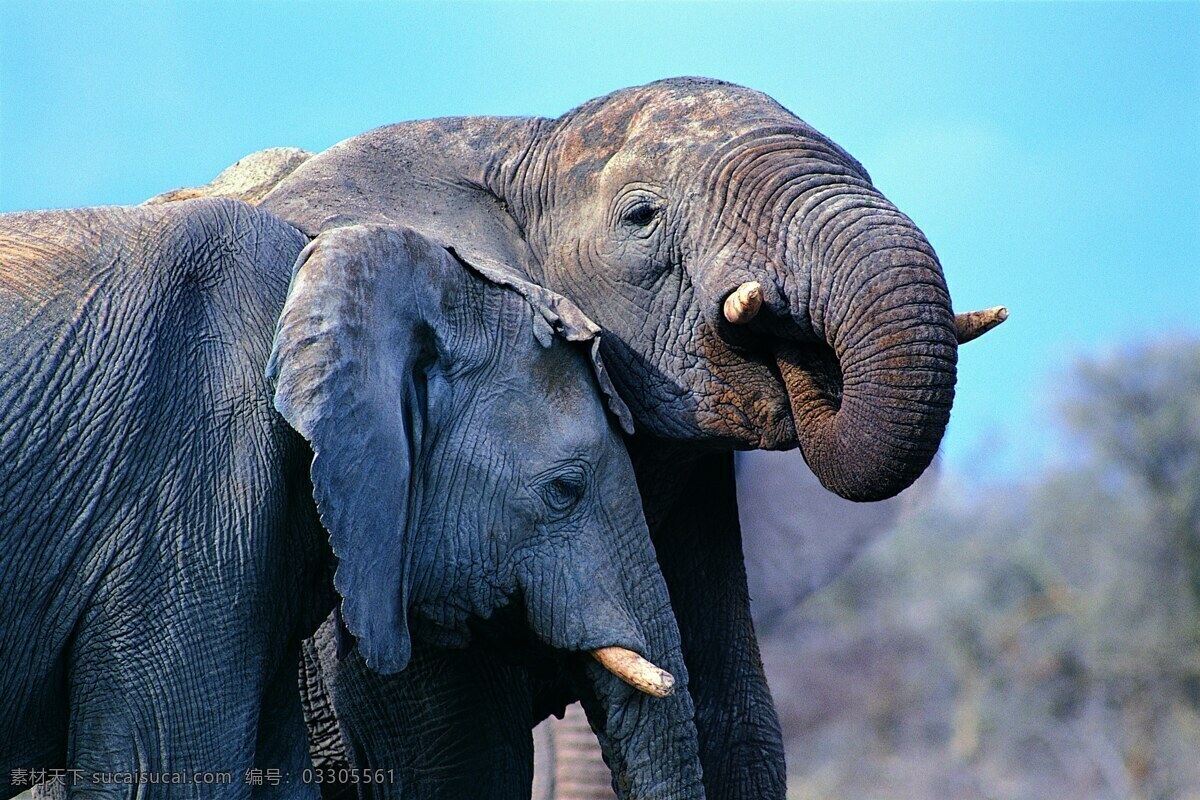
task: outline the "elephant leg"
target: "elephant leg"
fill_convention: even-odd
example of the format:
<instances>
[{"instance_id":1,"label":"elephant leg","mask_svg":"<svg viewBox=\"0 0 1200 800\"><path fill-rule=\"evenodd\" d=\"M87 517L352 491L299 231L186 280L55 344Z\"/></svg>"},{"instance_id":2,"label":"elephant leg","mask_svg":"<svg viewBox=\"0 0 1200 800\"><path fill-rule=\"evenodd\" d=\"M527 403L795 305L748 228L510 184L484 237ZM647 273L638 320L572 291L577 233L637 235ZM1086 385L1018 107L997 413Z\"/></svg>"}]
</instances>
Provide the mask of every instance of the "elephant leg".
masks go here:
<instances>
[{"instance_id":1,"label":"elephant leg","mask_svg":"<svg viewBox=\"0 0 1200 800\"><path fill-rule=\"evenodd\" d=\"M68 767L72 770L69 798L131 798L137 796L191 800L216 796L245 800L268 788L272 797L315 798L315 790L291 774L285 784L282 771L294 762L295 740L302 744L304 734L294 676L290 686L296 713L282 713L285 677L265 659L231 659L229 654L252 652L256 645L241 628L211 625L211 614L196 608L181 610L177 615L153 619L123 615L114 621L107 609L129 607L128 593L122 590L106 599L99 596L82 622L71 651ZM288 763L262 765L282 770L279 787L253 786L249 780L259 746L264 746L263 759L288 758ZM274 732L258 736L259 725L291 725L294 732L273 740ZM147 606L157 609L165 604L155 601Z\"/></svg>"},{"instance_id":2,"label":"elephant leg","mask_svg":"<svg viewBox=\"0 0 1200 800\"><path fill-rule=\"evenodd\" d=\"M786 775L781 730L766 681L751 616L737 507L733 452L712 453L695 458L684 471L685 477L665 482L663 475L680 475L679 459L656 444L630 443L657 555L680 629L695 710L706 795L709 800L782 800L786 793Z\"/></svg>"},{"instance_id":3,"label":"elephant leg","mask_svg":"<svg viewBox=\"0 0 1200 800\"><path fill-rule=\"evenodd\" d=\"M301 643L301 657L299 663L299 686L301 693L303 714L308 733L308 744L311 763L314 770L336 770L350 767L348 758L321 662L321 644L323 638L323 628ZM333 787L323 787L322 797L332 800L341 796Z\"/></svg>"},{"instance_id":4,"label":"elephant leg","mask_svg":"<svg viewBox=\"0 0 1200 800\"><path fill-rule=\"evenodd\" d=\"M472 797L481 800L529 800L532 782L532 701L529 681L522 667L503 663L476 645L464 650L434 649L415 640L410 665L400 674L385 677L367 667L356 648L338 658L331 623L325 624L314 638L321 669L338 719L350 766L358 771L383 772L384 782L358 785L362 797L413 800ZM335 787L322 787L326 797L337 796Z\"/></svg>"},{"instance_id":5,"label":"elephant leg","mask_svg":"<svg viewBox=\"0 0 1200 800\"><path fill-rule=\"evenodd\" d=\"M262 799L302 798L316 800L320 793L317 784L303 781L304 771L313 765L309 755L304 716L297 685L299 661L295 658L285 658L266 686L259 717L255 761L255 767L262 772L255 773L252 796L257 800Z\"/></svg>"},{"instance_id":6,"label":"elephant leg","mask_svg":"<svg viewBox=\"0 0 1200 800\"><path fill-rule=\"evenodd\" d=\"M184 686L179 678L172 687L132 686L120 680L111 680L90 666L80 671L85 678L73 687L69 765L72 783L67 792L69 798L134 798L141 790L134 776L144 776L161 784L148 791L155 797L192 800L212 795L217 787L226 797L249 800L252 788L245 782L245 773L253 762L253 721L249 719L230 721L211 707L213 696L230 693L230 685ZM221 668L215 663L193 666L196 671ZM132 659L125 668L132 672L138 669ZM176 674L177 665L163 672ZM196 779L199 773L213 776ZM249 733L238 737L234 731ZM217 729L226 736L215 736Z\"/></svg>"}]
</instances>

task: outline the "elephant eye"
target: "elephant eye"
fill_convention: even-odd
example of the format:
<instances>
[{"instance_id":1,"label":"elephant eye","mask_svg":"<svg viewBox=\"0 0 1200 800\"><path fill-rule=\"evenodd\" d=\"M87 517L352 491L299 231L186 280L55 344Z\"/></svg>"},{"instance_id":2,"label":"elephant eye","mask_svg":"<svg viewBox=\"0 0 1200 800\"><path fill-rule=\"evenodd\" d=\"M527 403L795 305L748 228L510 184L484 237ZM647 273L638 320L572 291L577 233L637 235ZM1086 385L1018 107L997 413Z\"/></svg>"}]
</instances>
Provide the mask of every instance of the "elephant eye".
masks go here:
<instances>
[{"instance_id":1,"label":"elephant eye","mask_svg":"<svg viewBox=\"0 0 1200 800\"><path fill-rule=\"evenodd\" d=\"M649 202L638 202L627 210L622 217L622 221L627 224L638 227L644 227L650 224L657 216L659 212L659 208L655 205Z\"/></svg>"},{"instance_id":2,"label":"elephant eye","mask_svg":"<svg viewBox=\"0 0 1200 800\"><path fill-rule=\"evenodd\" d=\"M565 514L574 508L584 496L586 480L583 470L577 468L573 468L550 479L543 484L541 493L547 505L555 512L559 514Z\"/></svg>"}]
</instances>

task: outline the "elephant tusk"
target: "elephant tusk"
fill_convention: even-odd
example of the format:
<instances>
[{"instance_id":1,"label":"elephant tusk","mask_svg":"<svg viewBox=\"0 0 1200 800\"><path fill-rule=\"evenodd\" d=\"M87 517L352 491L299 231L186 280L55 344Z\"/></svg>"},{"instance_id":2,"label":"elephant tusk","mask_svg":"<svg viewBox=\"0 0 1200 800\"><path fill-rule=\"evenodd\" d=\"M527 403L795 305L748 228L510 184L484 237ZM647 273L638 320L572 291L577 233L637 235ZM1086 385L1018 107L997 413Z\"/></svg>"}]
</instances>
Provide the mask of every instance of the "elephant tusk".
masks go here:
<instances>
[{"instance_id":1,"label":"elephant tusk","mask_svg":"<svg viewBox=\"0 0 1200 800\"><path fill-rule=\"evenodd\" d=\"M1008 309L1002 305L984 310L955 314L956 337L959 344L963 344L977 338L1005 321L1008 316Z\"/></svg>"},{"instance_id":2,"label":"elephant tusk","mask_svg":"<svg viewBox=\"0 0 1200 800\"><path fill-rule=\"evenodd\" d=\"M751 281L742 284L724 300L723 311L725 319L732 324L741 325L749 323L758 313L761 308L763 300L762 286L756 281Z\"/></svg>"},{"instance_id":3,"label":"elephant tusk","mask_svg":"<svg viewBox=\"0 0 1200 800\"><path fill-rule=\"evenodd\" d=\"M610 646L591 651L591 655L608 671L635 689L655 697L663 698L671 695L674 691L675 679L671 674L661 669L632 651L618 646Z\"/></svg>"}]
</instances>

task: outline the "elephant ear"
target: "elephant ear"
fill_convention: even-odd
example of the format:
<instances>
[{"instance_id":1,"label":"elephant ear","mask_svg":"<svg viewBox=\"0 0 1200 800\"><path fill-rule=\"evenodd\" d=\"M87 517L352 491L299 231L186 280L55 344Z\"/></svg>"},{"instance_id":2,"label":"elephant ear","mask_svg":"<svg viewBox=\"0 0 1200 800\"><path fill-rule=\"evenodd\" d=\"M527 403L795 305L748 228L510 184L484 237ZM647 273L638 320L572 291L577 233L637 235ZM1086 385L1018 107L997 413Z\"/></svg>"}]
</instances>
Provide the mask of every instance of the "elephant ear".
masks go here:
<instances>
[{"instance_id":1,"label":"elephant ear","mask_svg":"<svg viewBox=\"0 0 1200 800\"><path fill-rule=\"evenodd\" d=\"M311 445L314 455L311 471L315 500L338 562L334 583L343 600L340 612L369 666L383 673L398 672L406 666L412 653L407 621L413 519L414 470L426 424L425 367L436 358L434 335L421 310L437 300L428 297L447 276L447 268L462 272L444 250L408 229L365 225L335 229L317 237L300 253L276 334L267 373L276 380L275 407Z\"/></svg>"},{"instance_id":2,"label":"elephant ear","mask_svg":"<svg viewBox=\"0 0 1200 800\"><path fill-rule=\"evenodd\" d=\"M303 162L264 198L261 206L313 237L347 226L385 224L408 227L451 251L488 280L515 289L529 301L548 324L568 339L590 343L598 381L611 409L627 432L632 431L632 418L615 391L599 356L598 327L572 302L528 280L537 261L525 237L525 229L499 188L531 167L530 156L550 123L541 118L462 117L431 120L386 126L355 136Z\"/></svg>"},{"instance_id":3,"label":"elephant ear","mask_svg":"<svg viewBox=\"0 0 1200 800\"><path fill-rule=\"evenodd\" d=\"M466 259L452 246L446 248L462 262L492 283L510 288L521 294L533 308L537 317L549 327L544 337L535 324L535 333L543 346L549 346L551 333L558 334L568 341L588 344L591 363L599 386L606 399L608 407L626 434L634 433L633 417L627 406L617 393L601 357L600 348L602 329L571 301L551 290L530 282L518 272L503 263L476 253Z\"/></svg>"}]
</instances>

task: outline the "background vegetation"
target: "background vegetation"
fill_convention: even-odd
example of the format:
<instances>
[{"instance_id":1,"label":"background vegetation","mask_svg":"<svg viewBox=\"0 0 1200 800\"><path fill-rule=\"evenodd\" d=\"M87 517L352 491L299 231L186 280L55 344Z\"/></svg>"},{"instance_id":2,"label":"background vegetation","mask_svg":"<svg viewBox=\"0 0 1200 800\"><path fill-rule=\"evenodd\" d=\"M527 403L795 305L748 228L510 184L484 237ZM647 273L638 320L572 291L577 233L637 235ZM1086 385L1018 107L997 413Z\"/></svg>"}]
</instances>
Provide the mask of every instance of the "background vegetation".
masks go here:
<instances>
[{"instance_id":1,"label":"background vegetation","mask_svg":"<svg viewBox=\"0 0 1200 800\"><path fill-rule=\"evenodd\" d=\"M975 485L945 474L918 509L905 509L892 533L880 539L844 574L763 632L765 658L787 737L791 793L794 798L1126 798L1156 800L1200 798L1200 340L1178 339L1145 344L1078 364L1054 384L1062 391L1043 427L1025 432L1030 440L1062 436L1068 457L1017 480Z\"/></svg>"}]
</instances>

